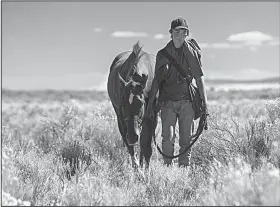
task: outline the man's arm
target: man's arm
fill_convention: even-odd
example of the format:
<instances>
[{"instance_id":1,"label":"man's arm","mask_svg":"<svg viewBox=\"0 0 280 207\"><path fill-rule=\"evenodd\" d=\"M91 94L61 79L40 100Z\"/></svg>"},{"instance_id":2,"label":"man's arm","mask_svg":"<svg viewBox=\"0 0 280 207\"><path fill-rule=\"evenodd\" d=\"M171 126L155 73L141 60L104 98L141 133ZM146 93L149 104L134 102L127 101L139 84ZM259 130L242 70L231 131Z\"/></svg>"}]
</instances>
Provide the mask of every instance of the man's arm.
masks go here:
<instances>
[{"instance_id":1,"label":"man's arm","mask_svg":"<svg viewBox=\"0 0 280 207\"><path fill-rule=\"evenodd\" d=\"M154 115L153 104L156 98L157 94L159 90L159 86L162 79L163 74L164 76L163 69L164 65L161 66L160 63L162 57L159 52L156 57L155 71L154 75L154 79L153 79L151 88L149 94L149 99L146 113L148 117L150 117Z\"/></svg>"},{"instance_id":2,"label":"man's arm","mask_svg":"<svg viewBox=\"0 0 280 207\"><path fill-rule=\"evenodd\" d=\"M157 77L156 76L155 74L154 80L153 78L151 89L149 93L149 99L147 109L148 113L149 112L152 110L153 104L156 98L157 93L159 88L159 82Z\"/></svg>"},{"instance_id":3,"label":"man's arm","mask_svg":"<svg viewBox=\"0 0 280 207\"><path fill-rule=\"evenodd\" d=\"M161 78L162 72L162 67L160 68L155 68L155 73L154 78L152 82L151 88L149 94L149 99L147 108L147 112L150 113L153 111L153 104L156 98L157 94L159 90L159 86L162 76Z\"/></svg>"},{"instance_id":4,"label":"man's arm","mask_svg":"<svg viewBox=\"0 0 280 207\"><path fill-rule=\"evenodd\" d=\"M188 47L187 54L188 61L192 74L196 81L196 84L198 88L200 94L201 100L202 98L204 108L206 113L208 113L207 108L207 98L206 89L204 81L204 75L202 69L202 65L200 60L195 51L190 47Z\"/></svg>"},{"instance_id":5,"label":"man's arm","mask_svg":"<svg viewBox=\"0 0 280 207\"><path fill-rule=\"evenodd\" d=\"M204 76L201 76L201 77L194 79L196 80L196 84L198 88L200 94L201 100L202 98L203 105L205 109L205 113L208 113L207 106L208 102L207 104L207 99L206 88L204 82Z\"/></svg>"}]
</instances>

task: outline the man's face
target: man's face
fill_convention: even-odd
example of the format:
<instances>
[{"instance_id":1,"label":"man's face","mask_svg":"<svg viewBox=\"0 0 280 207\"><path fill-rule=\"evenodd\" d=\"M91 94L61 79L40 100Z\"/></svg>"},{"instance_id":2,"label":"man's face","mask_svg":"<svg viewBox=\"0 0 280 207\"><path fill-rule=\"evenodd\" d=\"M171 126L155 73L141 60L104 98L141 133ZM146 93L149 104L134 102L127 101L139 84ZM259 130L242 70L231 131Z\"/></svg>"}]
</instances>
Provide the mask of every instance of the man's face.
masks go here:
<instances>
[{"instance_id":1,"label":"man's face","mask_svg":"<svg viewBox=\"0 0 280 207\"><path fill-rule=\"evenodd\" d=\"M182 44L187 36L188 36L188 30L184 29L173 29L172 32L172 39L178 43Z\"/></svg>"}]
</instances>

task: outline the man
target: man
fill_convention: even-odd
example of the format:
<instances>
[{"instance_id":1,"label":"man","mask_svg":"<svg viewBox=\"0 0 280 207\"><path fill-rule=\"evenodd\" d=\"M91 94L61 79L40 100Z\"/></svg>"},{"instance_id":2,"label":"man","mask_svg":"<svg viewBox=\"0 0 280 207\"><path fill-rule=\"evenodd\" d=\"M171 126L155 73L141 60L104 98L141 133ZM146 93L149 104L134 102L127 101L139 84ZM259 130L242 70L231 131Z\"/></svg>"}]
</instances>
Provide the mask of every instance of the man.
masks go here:
<instances>
[{"instance_id":1,"label":"man","mask_svg":"<svg viewBox=\"0 0 280 207\"><path fill-rule=\"evenodd\" d=\"M161 51L159 51L156 58L155 75L149 96L149 101L147 111L148 118L155 116L152 104L154 101L158 93L161 113L162 127L162 149L163 153L169 156L173 156L174 150L174 138L175 126L178 119L179 126L179 142L180 148L179 153L183 152L189 145L191 141L190 139L192 134L194 115L194 110L193 110L187 83L183 76L181 76L174 66ZM183 68L187 72L188 68L190 68L191 74L191 81L194 77L202 99L205 113L207 113L207 98L204 83L202 67L199 57L191 45L185 40L189 33L189 29L185 19L179 18L171 21L171 27L169 31L172 39L166 46L166 50ZM181 155L178 159L179 166L186 167L190 165L191 150L188 150L185 154ZM164 164L169 165L171 164L172 160L164 157Z\"/></svg>"}]
</instances>

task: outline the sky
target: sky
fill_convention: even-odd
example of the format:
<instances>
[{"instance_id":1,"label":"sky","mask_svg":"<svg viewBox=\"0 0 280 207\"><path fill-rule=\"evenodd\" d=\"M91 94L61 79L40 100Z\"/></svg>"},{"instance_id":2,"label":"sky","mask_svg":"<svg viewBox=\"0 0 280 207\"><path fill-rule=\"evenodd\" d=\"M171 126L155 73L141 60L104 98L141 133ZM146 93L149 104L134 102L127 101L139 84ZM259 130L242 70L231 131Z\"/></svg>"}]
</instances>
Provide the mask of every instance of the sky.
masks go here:
<instances>
[{"instance_id":1,"label":"sky","mask_svg":"<svg viewBox=\"0 0 280 207\"><path fill-rule=\"evenodd\" d=\"M139 40L144 50L155 55L161 49L171 40L168 32L172 20L179 17L185 18L188 23L192 37L196 39L202 50L202 62L205 79L220 79L227 78L240 80L245 79L258 79L279 76L279 42L280 20L280 2L156 2L51 2L2 2L2 87L12 89L68 89L72 90L89 89L106 90L107 79L110 65L117 54L126 51L131 51L134 44Z\"/></svg>"}]
</instances>

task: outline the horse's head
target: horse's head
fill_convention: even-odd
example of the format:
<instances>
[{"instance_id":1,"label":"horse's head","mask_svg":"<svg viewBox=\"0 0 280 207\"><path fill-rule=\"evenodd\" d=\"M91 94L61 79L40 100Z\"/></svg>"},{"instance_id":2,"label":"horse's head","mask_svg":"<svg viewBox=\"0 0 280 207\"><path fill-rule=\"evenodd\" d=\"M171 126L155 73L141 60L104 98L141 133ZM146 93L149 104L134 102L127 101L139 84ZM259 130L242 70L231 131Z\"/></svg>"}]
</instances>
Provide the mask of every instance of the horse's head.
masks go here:
<instances>
[{"instance_id":1,"label":"horse's head","mask_svg":"<svg viewBox=\"0 0 280 207\"><path fill-rule=\"evenodd\" d=\"M143 92L143 90L145 87L148 76L148 75L144 74L140 75L135 71L132 76L127 82L119 75L119 77L120 81L123 86L123 93L121 97L121 108L123 116L127 129L127 135L128 143L131 144L135 144L139 138L141 131L141 125L142 121L145 111L145 98Z\"/></svg>"},{"instance_id":2,"label":"horse's head","mask_svg":"<svg viewBox=\"0 0 280 207\"><path fill-rule=\"evenodd\" d=\"M129 57L125 66L125 71L127 71L126 78L126 82L119 73L119 79L122 85L121 89L122 93L121 98L121 107L123 118L125 122L127 130L127 137L128 143L132 145L136 143L140 136L141 132L141 126L145 111L146 105L145 96L147 96L147 85L148 76L153 68L152 60L150 59L150 55L143 51L138 41L133 47L133 51Z\"/></svg>"}]
</instances>

